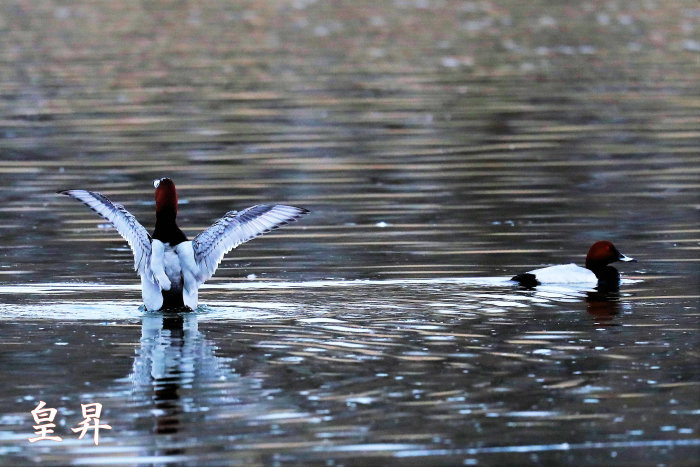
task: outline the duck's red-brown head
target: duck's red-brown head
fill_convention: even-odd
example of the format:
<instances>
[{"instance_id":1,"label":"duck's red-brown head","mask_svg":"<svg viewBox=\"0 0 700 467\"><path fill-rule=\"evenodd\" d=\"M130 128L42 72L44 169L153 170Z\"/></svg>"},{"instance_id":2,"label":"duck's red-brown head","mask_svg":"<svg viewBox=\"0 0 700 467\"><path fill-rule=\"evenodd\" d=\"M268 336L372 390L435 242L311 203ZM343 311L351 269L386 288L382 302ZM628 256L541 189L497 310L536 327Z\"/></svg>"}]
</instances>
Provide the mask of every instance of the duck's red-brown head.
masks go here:
<instances>
[{"instance_id":1,"label":"duck's red-brown head","mask_svg":"<svg viewBox=\"0 0 700 467\"><path fill-rule=\"evenodd\" d=\"M167 216L171 216L175 218L177 214L177 209L178 201L177 194L174 182L168 178L162 178L154 181L156 208L156 217Z\"/></svg>"},{"instance_id":2,"label":"duck's red-brown head","mask_svg":"<svg viewBox=\"0 0 700 467\"><path fill-rule=\"evenodd\" d=\"M174 182L168 178L162 178L154 181L156 208L156 221L153 233L152 238L168 244L173 247L188 239L184 233L180 230L176 223L176 218L178 209L178 201L177 194Z\"/></svg>"},{"instance_id":3,"label":"duck's red-brown head","mask_svg":"<svg viewBox=\"0 0 700 467\"><path fill-rule=\"evenodd\" d=\"M591 270L594 270L602 268L611 263L617 261L622 261L627 262L636 260L621 253L617 249L610 241L598 241L591 246L586 257L585 267Z\"/></svg>"}]
</instances>

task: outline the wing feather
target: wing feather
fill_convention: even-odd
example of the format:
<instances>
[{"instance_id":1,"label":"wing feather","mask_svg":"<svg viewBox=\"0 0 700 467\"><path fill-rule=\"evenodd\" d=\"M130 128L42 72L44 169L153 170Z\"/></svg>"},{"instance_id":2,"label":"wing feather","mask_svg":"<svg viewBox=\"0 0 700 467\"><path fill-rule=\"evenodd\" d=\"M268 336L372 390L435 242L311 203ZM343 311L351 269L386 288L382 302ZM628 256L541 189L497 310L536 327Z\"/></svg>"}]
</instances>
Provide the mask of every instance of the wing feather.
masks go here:
<instances>
[{"instance_id":1,"label":"wing feather","mask_svg":"<svg viewBox=\"0 0 700 467\"><path fill-rule=\"evenodd\" d=\"M239 212L231 211L227 213L206 230L202 232L193 239L193 244L195 259L201 275L199 279L203 282L209 279L215 272L224 255L241 244L296 220L309 212L305 209L286 205L256 205Z\"/></svg>"},{"instance_id":2,"label":"wing feather","mask_svg":"<svg viewBox=\"0 0 700 467\"><path fill-rule=\"evenodd\" d=\"M151 238L147 231L136 219L132 214L121 205L113 203L106 197L100 193L83 190L65 190L57 193L69 196L82 202L113 225L121 236L127 241L134 255L134 270L152 280L152 274L150 268L151 244Z\"/></svg>"}]
</instances>

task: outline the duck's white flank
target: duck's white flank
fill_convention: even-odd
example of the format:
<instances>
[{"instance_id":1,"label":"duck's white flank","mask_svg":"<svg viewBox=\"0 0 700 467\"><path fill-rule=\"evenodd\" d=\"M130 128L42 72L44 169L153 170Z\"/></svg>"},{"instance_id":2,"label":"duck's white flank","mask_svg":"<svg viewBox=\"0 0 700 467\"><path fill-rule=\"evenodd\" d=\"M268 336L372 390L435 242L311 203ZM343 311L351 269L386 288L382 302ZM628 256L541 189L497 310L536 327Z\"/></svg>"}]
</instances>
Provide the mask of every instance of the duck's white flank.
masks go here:
<instances>
[{"instance_id":1,"label":"duck's white flank","mask_svg":"<svg viewBox=\"0 0 700 467\"><path fill-rule=\"evenodd\" d=\"M529 274L535 275L537 280L542 283L570 283L585 284L583 283L597 284L598 278L591 270L581 267L573 263L572 264L552 266L528 271Z\"/></svg>"}]
</instances>

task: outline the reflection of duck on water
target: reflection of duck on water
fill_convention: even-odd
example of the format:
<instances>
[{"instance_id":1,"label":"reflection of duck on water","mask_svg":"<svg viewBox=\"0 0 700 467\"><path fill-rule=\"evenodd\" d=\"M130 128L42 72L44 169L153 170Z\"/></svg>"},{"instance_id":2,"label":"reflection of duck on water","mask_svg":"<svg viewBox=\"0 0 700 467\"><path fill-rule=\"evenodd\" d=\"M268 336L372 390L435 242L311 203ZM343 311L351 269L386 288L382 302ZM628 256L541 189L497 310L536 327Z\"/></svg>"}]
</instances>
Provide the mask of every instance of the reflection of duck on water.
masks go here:
<instances>
[{"instance_id":1,"label":"reflection of duck on water","mask_svg":"<svg viewBox=\"0 0 700 467\"><path fill-rule=\"evenodd\" d=\"M597 324L612 324L613 317L618 314L620 309L619 294L619 287L600 287L595 291L589 291L586 295L587 312L596 320Z\"/></svg>"},{"instance_id":2,"label":"reflection of duck on water","mask_svg":"<svg viewBox=\"0 0 700 467\"><path fill-rule=\"evenodd\" d=\"M176 223L178 200L174 183L168 177L154 181L156 205L156 222L153 234L149 235L145 228L123 206L113 203L100 193L81 190L71 190L58 192L81 201L111 223L127 241L133 252L135 261L135 269L141 277L143 302L148 310L155 311L164 308L175 308L184 306L194 310L198 303L198 288L214 274L224 255L242 243L296 220L309 212L305 209L284 205L256 205L239 212L231 211L189 242Z\"/></svg>"},{"instance_id":3,"label":"reflection of duck on water","mask_svg":"<svg viewBox=\"0 0 700 467\"><path fill-rule=\"evenodd\" d=\"M148 314L143 316L141 346L133 365L132 381L136 391L153 388L153 401L155 405L156 423L154 431L159 434L177 433L180 429L182 415L188 408L195 405L196 391L192 391L190 396L183 388L188 387L192 388L195 382L212 381L231 373L230 369L221 366L214 354L214 347L203 339L198 330L196 315L191 313L157 314Z\"/></svg>"},{"instance_id":4,"label":"reflection of duck on water","mask_svg":"<svg viewBox=\"0 0 700 467\"><path fill-rule=\"evenodd\" d=\"M285 412L298 413L300 409L277 389L265 387L264 380L265 372L257 367L265 361L258 362L255 354L234 355L237 368L232 367L233 359L216 355L217 347L198 330L197 314L189 312L159 313L146 312L143 316L141 341L133 363L133 370L129 378L131 399L143 406L139 411L147 420L153 418L152 433L169 436L153 438L159 454L173 455L183 451L176 447L189 440L231 433L231 420L237 420L236 430L244 432L248 424L254 428L261 423L256 419L272 412ZM241 370L252 375L242 374Z\"/></svg>"}]
</instances>

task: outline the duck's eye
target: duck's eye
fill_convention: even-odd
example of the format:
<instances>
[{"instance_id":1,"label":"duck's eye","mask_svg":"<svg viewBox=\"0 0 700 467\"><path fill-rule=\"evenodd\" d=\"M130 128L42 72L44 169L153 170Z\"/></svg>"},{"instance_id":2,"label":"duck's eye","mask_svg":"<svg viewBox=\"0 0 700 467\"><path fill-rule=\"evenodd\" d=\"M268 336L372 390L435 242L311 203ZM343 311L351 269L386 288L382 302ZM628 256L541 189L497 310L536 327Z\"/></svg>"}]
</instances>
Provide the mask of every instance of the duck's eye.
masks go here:
<instances>
[{"instance_id":1,"label":"duck's eye","mask_svg":"<svg viewBox=\"0 0 700 467\"><path fill-rule=\"evenodd\" d=\"M159 185L161 180L159 179L155 179L154 181L153 179L153 184L154 188L158 188Z\"/></svg>"}]
</instances>

